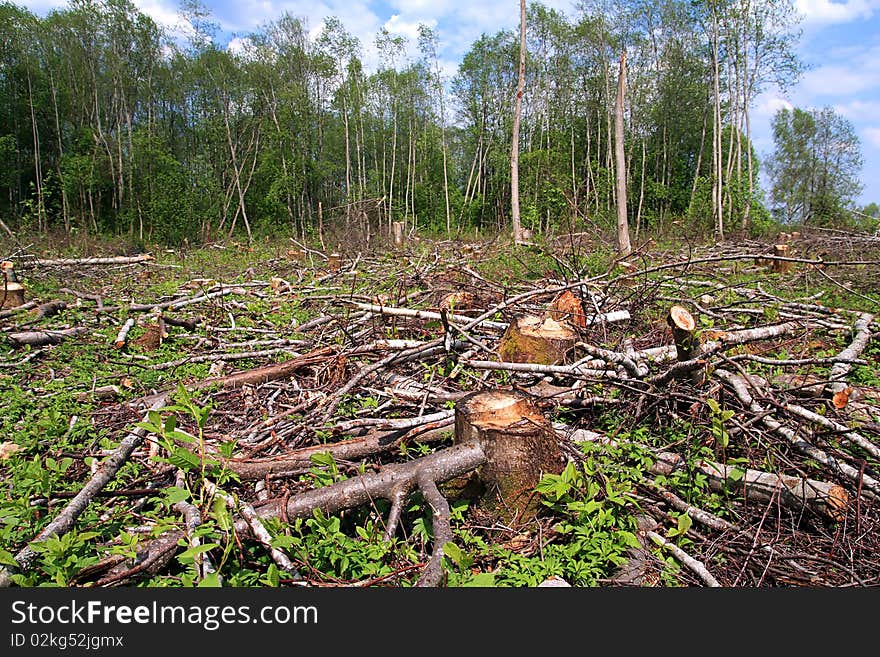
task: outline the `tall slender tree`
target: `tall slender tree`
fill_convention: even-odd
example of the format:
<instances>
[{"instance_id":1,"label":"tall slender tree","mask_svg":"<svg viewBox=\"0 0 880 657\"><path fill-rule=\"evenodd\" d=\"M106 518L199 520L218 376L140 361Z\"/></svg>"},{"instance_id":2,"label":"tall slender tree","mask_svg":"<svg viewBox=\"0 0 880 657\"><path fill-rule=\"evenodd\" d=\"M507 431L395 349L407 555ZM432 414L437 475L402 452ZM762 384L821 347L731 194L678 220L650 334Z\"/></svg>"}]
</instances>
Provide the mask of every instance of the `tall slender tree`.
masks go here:
<instances>
[{"instance_id":1,"label":"tall slender tree","mask_svg":"<svg viewBox=\"0 0 880 657\"><path fill-rule=\"evenodd\" d=\"M522 103L525 81L526 47L526 0L520 0L520 39L519 58L518 81L515 100L511 144L510 167L511 191L511 216L514 244L520 244L524 242L520 213L519 166L519 143Z\"/></svg>"}]
</instances>

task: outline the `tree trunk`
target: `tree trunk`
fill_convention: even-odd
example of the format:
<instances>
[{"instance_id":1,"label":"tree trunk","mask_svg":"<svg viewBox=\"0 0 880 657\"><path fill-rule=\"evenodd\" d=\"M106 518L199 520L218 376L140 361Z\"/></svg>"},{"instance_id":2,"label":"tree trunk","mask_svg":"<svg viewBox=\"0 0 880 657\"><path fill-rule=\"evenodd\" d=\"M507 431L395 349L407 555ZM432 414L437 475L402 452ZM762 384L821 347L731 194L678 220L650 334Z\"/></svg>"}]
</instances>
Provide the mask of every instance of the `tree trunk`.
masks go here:
<instances>
[{"instance_id":1,"label":"tree trunk","mask_svg":"<svg viewBox=\"0 0 880 657\"><path fill-rule=\"evenodd\" d=\"M627 212L627 184L626 165L624 145L624 106L626 82L626 52L622 51L620 62L617 94L615 106L615 154L617 201L617 229L618 251L624 257L631 253L631 248Z\"/></svg>"},{"instance_id":2,"label":"tree trunk","mask_svg":"<svg viewBox=\"0 0 880 657\"><path fill-rule=\"evenodd\" d=\"M511 152L511 214L514 244L519 244L523 243L522 229L520 215L519 192L519 136L525 73L526 47L526 5L525 0L520 0L520 51L518 84L515 102L513 122Z\"/></svg>"},{"instance_id":3,"label":"tree trunk","mask_svg":"<svg viewBox=\"0 0 880 657\"><path fill-rule=\"evenodd\" d=\"M676 305L671 308L667 319L667 323L671 329L676 348L677 360L681 362L690 361L699 357L701 350L699 337L695 333L696 323L691 313L681 306ZM704 379L703 368L689 370L681 373L695 385L701 385Z\"/></svg>"}]
</instances>

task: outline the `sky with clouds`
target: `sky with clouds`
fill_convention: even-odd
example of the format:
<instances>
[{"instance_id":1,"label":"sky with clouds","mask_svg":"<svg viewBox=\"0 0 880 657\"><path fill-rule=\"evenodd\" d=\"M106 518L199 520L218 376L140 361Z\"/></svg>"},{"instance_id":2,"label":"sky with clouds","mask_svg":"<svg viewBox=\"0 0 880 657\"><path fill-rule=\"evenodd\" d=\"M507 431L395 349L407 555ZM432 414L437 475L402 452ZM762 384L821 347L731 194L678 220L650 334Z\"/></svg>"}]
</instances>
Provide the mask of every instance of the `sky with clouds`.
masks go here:
<instances>
[{"instance_id":1,"label":"sky with clouds","mask_svg":"<svg viewBox=\"0 0 880 657\"><path fill-rule=\"evenodd\" d=\"M880 202L880 0L795 0L803 18L799 54L809 68L799 83L784 95L770 89L757 99L752 115L753 140L759 155L766 156L773 148L770 124L773 114L781 107L819 108L830 106L852 123L860 140L864 161L861 177L864 188L859 203ZM443 68L451 77L462 56L482 33L492 34L502 29L518 29L519 3L514 0L201 0L221 30L221 38L232 41L278 18L285 12L304 19L311 32L317 34L325 17L334 16L368 48L381 28L410 39L412 48L416 48L419 24L423 23L435 29ZM171 29L180 29L177 0L132 0L138 8ZM38 14L67 5L66 0L12 0ZM577 14L577 0L543 0L544 5L558 10L571 17ZM364 57L369 65L369 52Z\"/></svg>"}]
</instances>

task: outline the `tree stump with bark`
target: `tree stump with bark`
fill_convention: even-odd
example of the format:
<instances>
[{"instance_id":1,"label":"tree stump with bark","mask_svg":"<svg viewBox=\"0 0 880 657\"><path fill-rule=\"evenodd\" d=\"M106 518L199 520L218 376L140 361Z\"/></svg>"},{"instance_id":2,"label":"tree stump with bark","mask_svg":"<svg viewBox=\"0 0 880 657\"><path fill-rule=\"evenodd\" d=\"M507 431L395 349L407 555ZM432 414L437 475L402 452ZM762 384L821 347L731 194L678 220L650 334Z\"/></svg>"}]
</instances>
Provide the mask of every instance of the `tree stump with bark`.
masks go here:
<instances>
[{"instance_id":1,"label":"tree stump with bark","mask_svg":"<svg viewBox=\"0 0 880 657\"><path fill-rule=\"evenodd\" d=\"M564 290L557 295L551 303L549 313L551 318L558 322L566 321L578 328L586 328L587 324L587 319L584 310L583 300L571 290Z\"/></svg>"},{"instance_id":2,"label":"tree stump with bark","mask_svg":"<svg viewBox=\"0 0 880 657\"><path fill-rule=\"evenodd\" d=\"M773 260L772 267L772 271L775 273L785 273L790 271L792 266L792 262L784 260ZM790 245L783 243L774 245L774 255L781 257L790 257Z\"/></svg>"},{"instance_id":3,"label":"tree stump with bark","mask_svg":"<svg viewBox=\"0 0 880 657\"><path fill-rule=\"evenodd\" d=\"M14 270L14 264L10 261L3 261L0 265L0 271L2 271L2 278L0 278L0 302L0 309L15 308L24 305L25 301L25 288L18 280Z\"/></svg>"},{"instance_id":4,"label":"tree stump with bark","mask_svg":"<svg viewBox=\"0 0 880 657\"><path fill-rule=\"evenodd\" d=\"M551 317L542 317L531 315L520 315L511 321L500 341L498 352L502 362L531 363L550 365L566 362L568 352L573 348L578 338L576 331L568 325L558 322Z\"/></svg>"},{"instance_id":5,"label":"tree stump with bark","mask_svg":"<svg viewBox=\"0 0 880 657\"><path fill-rule=\"evenodd\" d=\"M394 245L398 247L403 246L404 242L404 222L399 221L395 221L392 225L393 233L393 239Z\"/></svg>"},{"instance_id":6,"label":"tree stump with bark","mask_svg":"<svg viewBox=\"0 0 880 657\"><path fill-rule=\"evenodd\" d=\"M690 312L682 306L674 305L670 309L667 319L667 324L671 329L676 348L676 355L679 362L691 361L699 357L700 351L700 340L696 333L696 321ZM695 385L701 385L704 379L704 367L683 371L679 378L685 378Z\"/></svg>"},{"instance_id":7,"label":"tree stump with bark","mask_svg":"<svg viewBox=\"0 0 880 657\"><path fill-rule=\"evenodd\" d=\"M479 499L474 512L490 521L499 521L509 525L523 525L533 520L540 508L540 495L534 490L544 474L562 472L564 460L551 423L546 419L530 396L518 391L493 390L471 393L460 400L455 407L455 444L479 444L486 456L486 463L471 475L462 492L463 497Z\"/></svg>"}]
</instances>

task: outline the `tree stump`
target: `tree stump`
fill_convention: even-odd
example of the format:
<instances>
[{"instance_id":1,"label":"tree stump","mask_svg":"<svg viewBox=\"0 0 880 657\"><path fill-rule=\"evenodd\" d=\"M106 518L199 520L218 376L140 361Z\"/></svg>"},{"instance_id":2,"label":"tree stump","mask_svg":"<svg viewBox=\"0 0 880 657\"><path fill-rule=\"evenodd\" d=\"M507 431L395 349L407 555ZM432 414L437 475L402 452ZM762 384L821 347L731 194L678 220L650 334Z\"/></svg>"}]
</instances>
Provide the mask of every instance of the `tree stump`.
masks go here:
<instances>
[{"instance_id":1,"label":"tree stump","mask_svg":"<svg viewBox=\"0 0 880 657\"><path fill-rule=\"evenodd\" d=\"M513 318L501 339L498 350L502 362L531 363L552 365L564 362L570 349L575 345L578 337L574 329L555 320L551 317L546 318L532 315L523 315Z\"/></svg>"},{"instance_id":2,"label":"tree stump","mask_svg":"<svg viewBox=\"0 0 880 657\"><path fill-rule=\"evenodd\" d=\"M698 358L700 351L700 341L696 333L696 323L694 318L688 310L678 304L671 307L667 319L667 323L672 330L672 335L675 343L678 362L690 361ZM700 368L681 373L695 385L701 385L704 377L704 369Z\"/></svg>"},{"instance_id":3,"label":"tree stump","mask_svg":"<svg viewBox=\"0 0 880 657\"><path fill-rule=\"evenodd\" d=\"M551 318L558 322L566 321L578 328L585 328L587 324L586 316L582 299L570 290L564 290L555 297L551 303L549 313Z\"/></svg>"},{"instance_id":4,"label":"tree stump","mask_svg":"<svg viewBox=\"0 0 880 657\"><path fill-rule=\"evenodd\" d=\"M328 255L327 265L329 270L334 272L340 270L342 258L341 254L335 252Z\"/></svg>"},{"instance_id":5,"label":"tree stump","mask_svg":"<svg viewBox=\"0 0 880 657\"><path fill-rule=\"evenodd\" d=\"M792 262L781 260L773 260L772 269L773 273L785 273L790 271L792 266ZM787 244L782 243L774 245L774 255L781 257L790 257L790 246Z\"/></svg>"},{"instance_id":6,"label":"tree stump","mask_svg":"<svg viewBox=\"0 0 880 657\"><path fill-rule=\"evenodd\" d=\"M0 280L0 308L4 309L9 308L14 308L25 304L25 288L18 280L14 270L14 266L12 262L7 260L0 263L0 271L2 271L2 277Z\"/></svg>"},{"instance_id":7,"label":"tree stump","mask_svg":"<svg viewBox=\"0 0 880 657\"><path fill-rule=\"evenodd\" d=\"M399 221L395 221L392 225L393 231L393 241L395 246L402 246L404 243L404 222Z\"/></svg>"},{"instance_id":8,"label":"tree stump","mask_svg":"<svg viewBox=\"0 0 880 657\"><path fill-rule=\"evenodd\" d=\"M472 476L462 495L466 497L475 497L479 500L475 512L490 521L499 521L509 525L523 525L533 520L541 507L540 497L535 488L544 474L562 472L564 461L552 426L529 396L519 391L493 390L472 393L460 399L455 408L455 444L475 443L481 446L487 460Z\"/></svg>"}]
</instances>

